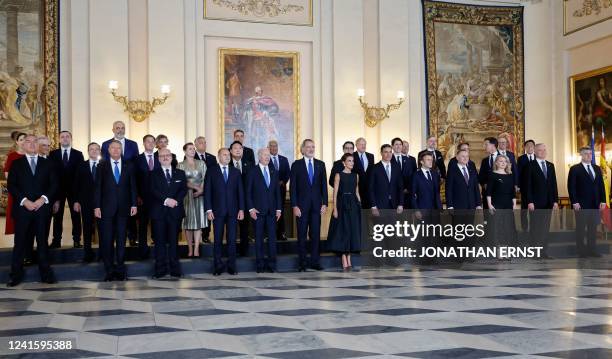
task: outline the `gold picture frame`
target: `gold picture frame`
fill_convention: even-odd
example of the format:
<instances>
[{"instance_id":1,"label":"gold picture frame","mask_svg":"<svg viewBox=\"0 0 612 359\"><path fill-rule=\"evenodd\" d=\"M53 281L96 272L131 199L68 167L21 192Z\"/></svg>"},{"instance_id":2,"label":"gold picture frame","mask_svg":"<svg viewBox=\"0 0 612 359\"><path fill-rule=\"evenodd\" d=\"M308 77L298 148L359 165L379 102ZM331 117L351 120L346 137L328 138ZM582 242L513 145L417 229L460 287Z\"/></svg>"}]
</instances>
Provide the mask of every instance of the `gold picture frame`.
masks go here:
<instances>
[{"instance_id":1,"label":"gold picture frame","mask_svg":"<svg viewBox=\"0 0 612 359\"><path fill-rule=\"evenodd\" d=\"M274 21L274 17L278 16L283 13L302 6L290 5L284 5L278 0L203 0L204 6L203 10L204 14L204 19L209 20L232 21L269 24L303 26L313 26L313 0L307 0L307 20L302 22L294 21ZM217 15L217 16L210 15L208 8L210 3L220 6L225 7L226 11L233 11L239 14L233 16L228 14L224 16ZM259 12L261 19L257 19L258 16L253 16L254 12ZM260 14L265 12L268 18L264 18Z\"/></svg>"},{"instance_id":2,"label":"gold picture frame","mask_svg":"<svg viewBox=\"0 0 612 359\"><path fill-rule=\"evenodd\" d=\"M580 0L563 0L563 35L566 36L579 31L608 20L612 18L612 12L609 16L601 18L577 27L568 30L570 16L577 17L597 16L600 12L602 10L601 7L593 8L594 4L592 1ZM568 7L570 1L583 1L581 4L582 8L577 9L573 14L569 14ZM603 8L604 11L612 11L612 7L607 8Z\"/></svg>"},{"instance_id":3,"label":"gold picture frame","mask_svg":"<svg viewBox=\"0 0 612 359\"><path fill-rule=\"evenodd\" d=\"M46 124L46 132L50 140L51 149L57 147L59 143L59 131L60 127L59 118L59 0L45 0L44 13L44 27L43 31L44 51L44 88L43 92L45 100Z\"/></svg>"},{"instance_id":4,"label":"gold picture frame","mask_svg":"<svg viewBox=\"0 0 612 359\"><path fill-rule=\"evenodd\" d=\"M279 143L280 153L288 157L290 162L297 158L299 152L300 130L300 61L299 52L227 48L218 48L218 142L222 148L231 144L231 131L240 128L246 132L245 145L251 147L256 151L271 139L276 139ZM275 68L270 70L283 83L275 86L273 81L261 79L263 83L273 85L266 88L260 87L257 76L266 75L262 71L262 67L271 62L272 58L288 67L280 69ZM264 138L256 134L261 133L251 125L243 126L243 123L265 123L269 126L265 129L273 136ZM251 115L247 106L265 106L263 115L259 117ZM254 76L252 67L255 61L261 62ZM225 77L230 71L238 84ZM241 83L239 79L243 75L247 79ZM292 92L289 96L285 93L289 88ZM286 108L289 103L292 109ZM259 101L257 105L253 101Z\"/></svg>"},{"instance_id":5,"label":"gold picture frame","mask_svg":"<svg viewBox=\"0 0 612 359\"><path fill-rule=\"evenodd\" d=\"M590 145L590 137L594 128L595 134L595 150L600 152L601 134L601 126L598 122L600 117L598 114L603 106L599 106L597 95L600 79L604 79L604 83L608 89L612 83L612 65L605 67L574 75L569 77L570 95L570 108L572 152L577 153L581 147ZM608 127L604 127L606 135L606 143L608 148L612 143L612 111L607 111L611 120ZM589 125L590 122L591 127L585 127ZM612 88L610 92L612 95Z\"/></svg>"}]
</instances>

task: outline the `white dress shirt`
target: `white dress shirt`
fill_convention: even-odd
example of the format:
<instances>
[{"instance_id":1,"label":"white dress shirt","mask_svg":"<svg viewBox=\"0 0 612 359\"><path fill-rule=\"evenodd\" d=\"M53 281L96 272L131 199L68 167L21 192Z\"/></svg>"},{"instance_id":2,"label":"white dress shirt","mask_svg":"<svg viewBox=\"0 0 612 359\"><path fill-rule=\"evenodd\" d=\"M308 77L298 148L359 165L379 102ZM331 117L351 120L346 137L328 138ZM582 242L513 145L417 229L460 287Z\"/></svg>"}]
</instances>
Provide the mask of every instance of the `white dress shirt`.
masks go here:
<instances>
[{"instance_id":1,"label":"white dress shirt","mask_svg":"<svg viewBox=\"0 0 612 359\"><path fill-rule=\"evenodd\" d=\"M35 166L36 168L38 160L38 155L26 155L28 163L28 166L31 162L33 158ZM45 204L48 204L49 202L48 196L42 195L41 196L42 199L43 197ZM27 200L27 197L24 197L20 202L20 206L23 206L25 201Z\"/></svg>"}]
</instances>

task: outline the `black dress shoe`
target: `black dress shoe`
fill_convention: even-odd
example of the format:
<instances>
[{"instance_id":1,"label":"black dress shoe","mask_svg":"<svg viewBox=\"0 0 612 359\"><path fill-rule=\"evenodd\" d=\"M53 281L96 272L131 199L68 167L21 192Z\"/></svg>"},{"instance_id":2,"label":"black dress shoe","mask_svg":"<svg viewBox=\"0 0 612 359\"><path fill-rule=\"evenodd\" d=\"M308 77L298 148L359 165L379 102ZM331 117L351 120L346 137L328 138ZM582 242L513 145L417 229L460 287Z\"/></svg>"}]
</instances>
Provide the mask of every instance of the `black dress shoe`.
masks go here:
<instances>
[{"instance_id":1,"label":"black dress shoe","mask_svg":"<svg viewBox=\"0 0 612 359\"><path fill-rule=\"evenodd\" d=\"M109 273L107 274L106 274L103 280L105 282L111 282L115 279L113 274Z\"/></svg>"},{"instance_id":2,"label":"black dress shoe","mask_svg":"<svg viewBox=\"0 0 612 359\"><path fill-rule=\"evenodd\" d=\"M222 271L220 270L215 270L213 273L214 276L220 276L222 273Z\"/></svg>"},{"instance_id":3,"label":"black dress shoe","mask_svg":"<svg viewBox=\"0 0 612 359\"><path fill-rule=\"evenodd\" d=\"M312 265L310 268L314 270L320 271L324 269L320 266L322 265L316 264L318 265Z\"/></svg>"},{"instance_id":4,"label":"black dress shoe","mask_svg":"<svg viewBox=\"0 0 612 359\"><path fill-rule=\"evenodd\" d=\"M116 273L115 275L115 279L119 281L126 281L128 280L127 275L126 273Z\"/></svg>"},{"instance_id":5,"label":"black dress shoe","mask_svg":"<svg viewBox=\"0 0 612 359\"><path fill-rule=\"evenodd\" d=\"M271 273L275 273L276 271L277 270L270 267L267 267L266 270L266 272Z\"/></svg>"},{"instance_id":6,"label":"black dress shoe","mask_svg":"<svg viewBox=\"0 0 612 359\"><path fill-rule=\"evenodd\" d=\"M24 263L23 261L24 266L30 266L34 264L34 261L31 259L29 258L24 259Z\"/></svg>"},{"instance_id":7,"label":"black dress shoe","mask_svg":"<svg viewBox=\"0 0 612 359\"><path fill-rule=\"evenodd\" d=\"M277 236L277 240L284 241L288 240L287 239L286 235L285 234L281 234L283 235Z\"/></svg>"},{"instance_id":8,"label":"black dress shoe","mask_svg":"<svg viewBox=\"0 0 612 359\"><path fill-rule=\"evenodd\" d=\"M11 280L7 283L7 287L14 287L18 285L22 282L22 279L9 279Z\"/></svg>"},{"instance_id":9,"label":"black dress shoe","mask_svg":"<svg viewBox=\"0 0 612 359\"><path fill-rule=\"evenodd\" d=\"M76 242L75 240L74 244L74 248L79 249L83 247L81 243L80 242Z\"/></svg>"},{"instance_id":10,"label":"black dress shoe","mask_svg":"<svg viewBox=\"0 0 612 359\"><path fill-rule=\"evenodd\" d=\"M299 266L298 271L299 272L306 272L306 267L304 266Z\"/></svg>"},{"instance_id":11,"label":"black dress shoe","mask_svg":"<svg viewBox=\"0 0 612 359\"><path fill-rule=\"evenodd\" d=\"M56 284L58 282L54 275L48 275L48 276L42 279L41 282L47 284Z\"/></svg>"},{"instance_id":12,"label":"black dress shoe","mask_svg":"<svg viewBox=\"0 0 612 359\"><path fill-rule=\"evenodd\" d=\"M170 276L174 278L182 278L185 276L181 273L170 273Z\"/></svg>"},{"instance_id":13,"label":"black dress shoe","mask_svg":"<svg viewBox=\"0 0 612 359\"><path fill-rule=\"evenodd\" d=\"M61 248L61 243L53 242L49 245L50 250L51 249L54 249Z\"/></svg>"},{"instance_id":14,"label":"black dress shoe","mask_svg":"<svg viewBox=\"0 0 612 359\"><path fill-rule=\"evenodd\" d=\"M229 269L227 270L228 274L232 275L236 275L238 274L236 270L234 269Z\"/></svg>"},{"instance_id":15,"label":"black dress shoe","mask_svg":"<svg viewBox=\"0 0 612 359\"><path fill-rule=\"evenodd\" d=\"M256 273L262 273L266 271L262 268L258 268L257 270L256 268Z\"/></svg>"},{"instance_id":16,"label":"black dress shoe","mask_svg":"<svg viewBox=\"0 0 612 359\"><path fill-rule=\"evenodd\" d=\"M153 275L153 278L156 279L160 279L166 276L166 273L157 273Z\"/></svg>"}]
</instances>

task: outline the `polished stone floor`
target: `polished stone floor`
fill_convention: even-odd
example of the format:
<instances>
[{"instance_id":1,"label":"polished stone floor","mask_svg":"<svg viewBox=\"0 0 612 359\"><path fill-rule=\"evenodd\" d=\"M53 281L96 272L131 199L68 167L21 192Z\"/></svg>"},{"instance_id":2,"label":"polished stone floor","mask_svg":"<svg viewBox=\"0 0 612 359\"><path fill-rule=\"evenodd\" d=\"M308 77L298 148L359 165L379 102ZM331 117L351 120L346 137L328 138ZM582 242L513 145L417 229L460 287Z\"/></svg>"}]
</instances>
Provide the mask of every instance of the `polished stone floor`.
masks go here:
<instances>
[{"instance_id":1,"label":"polished stone floor","mask_svg":"<svg viewBox=\"0 0 612 359\"><path fill-rule=\"evenodd\" d=\"M349 273L335 271L267 274L241 273L237 276L192 275L180 280L153 280L149 278L133 278L127 282L104 283L89 281L71 281L49 286L37 283L25 283L16 288L0 288L0 356L18 357L7 349L7 339L30 339L75 338L77 350L31 355L26 357L62 358L93 357L165 358L252 357L271 358L490 358L612 358L612 257L586 261L568 260L468 265L461 268L419 267L400 269L365 269Z\"/></svg>"}]
</instances>

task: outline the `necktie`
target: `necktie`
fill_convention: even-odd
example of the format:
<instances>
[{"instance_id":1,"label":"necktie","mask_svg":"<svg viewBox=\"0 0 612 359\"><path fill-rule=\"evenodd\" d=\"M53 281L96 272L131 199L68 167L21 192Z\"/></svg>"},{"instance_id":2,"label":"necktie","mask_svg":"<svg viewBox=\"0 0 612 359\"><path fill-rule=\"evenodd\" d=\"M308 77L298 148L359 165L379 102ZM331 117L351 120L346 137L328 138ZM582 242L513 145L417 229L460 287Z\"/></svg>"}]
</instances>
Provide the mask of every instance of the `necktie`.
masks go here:
<instances>
[{"instance_id":1,"label":"necktie","mask_svg":"<svg viewBox=\"0 0 612 359\"><path fill-rule=\"evenodd\" d=\"M198 156L200 160L205 161L205 154L199 154Z\"/></svg>"},{"instance_id":2,"label":"necktie","mask_svg":"<svg viewBox=\"0 0 612 359\"><path fill-rule=\"evenodd\" d=\"M278 161L276 156L273 157L273 163L274 167L278 172L279 168Z\"/></svg>"},{"instance_id":3,"label":"necktie","mask_svg":"<svg viewBox=\"0 0 612 359\"><path fill-rule=\"evenodd\" d=\"M92 177L95 179L96 176L97 164L96 162L93 162L91 170L92 174Z\"/></svg>"},{"instance_id":4,"label":"necktie","mask_svg":"<svg viewBox=\"0 0 612 359\"><path fill-rule=\"evenodd\" d=\"M396 159L400 167L400 169L402 169L402 165L401 156L397 156Z\"/></svg>"},{"instance_id":5,"label":"necktie","mask_svg":"<svg viewBox=\"0 0 612 359\"><path fill-rule=\"evenodd\" d=\"M434 149L432 152L431 150L431 152L433 159L434 163L436 160L436 153Z\"/></svg>"},{"instance_id":6,"label":"necktie","mask_svg":"<svg viewBox=\"0 0 612 359\"><path fill-rule=\"evenodd\" d=\"M240 161L236 161L235 163L235 167L242 173L241 163Z\"/></svg>"},{"instance_id":7,"label":"necktie","mask_svg":"<svg viewBox=\"0 0 612 359\"><path fill-rule=\"evenodd\" d=\"M115 166L114 167L114 177L117 185L119 183L120 179L120 171L118 165L118 161L114 161Z\"/></svg>"},{"instance_id":8,"label":"necktie","mask_svg":"<svg viewBox=\"0 0 612 359\"><path fill-rule=\"evenodd\" d=\"M469 184L469 178L466 167L464 167L462 168L463 174L463 176L465 180L466 184Z\"/></svg>"},{"instance_id":9,"label":"necktie","mask_svg":"<svg viewBox=\"0 0 612 359\"><path fill-rule=\"evenodd\" d=\"M391 180L391 175L390 168L389 164L386 164L385 168L389 183Z\"/></svg>"},{"instance_id":10,"label":"necktie","mask_svg":"<svg viewBox=\"0 0 612 359\"><path fill-rule=\"evenodd\" d=\"M545 161L541 161L543 162L540 162L543 174L544 174L545 179L547 179L547 170Z\"/></svg>"},{"instance_id":11,"label":"necktie","mask_svg":"<svg viewBox=\"0 0 612 359\"><path fill-rule=\"evenodd\" d=\"M68 156L67 149L64 149L64 152L62 157L63 165L66 166L68 165Z\"/></svg>"},{"instance_id":12,"label":"necktie","mask_svg":"<svg viewBox=\"0 0 612 359\"><path fill-rule=\"evenodd\" d=\"M312 159L309 159L308 168L308 175L310 184L312 185L314 180L314 170L312 162Z\"/></svg>"},{"instance_id":13,"label":"necktie","mask_svg":"<svg viewBox=\"0 0 612 359\"><path fill-rule=\"evenodd\" d=\"M365 170L365 164L363 156L363 153L360 153L359 158L360 156L360 161L363 169Z\"/></svg>"},{"instance_id":14,"label":"necktie","mask_svg":"<svg viewBox=\"0 0 612 359\"><path fill-rule=\"evenodd\" d=\"M227 183L228 179L227 167L225 165L223 168L223 174L225 183Z\"/></svg>"},{"instance_id":15,"label":"necktie","mask_svg":"<svg viewBox=\"0 0 612 359\"><path fill-rule=\"evenodd\" d=\"M270 185L270 179L268 171L268 166L264 167L264 177L266 184L266 185L269 189Z\"/></svg>"},{"instance_id":16,"label":"necktie","mask_svg":"<svg viewBox=\"0 0 612 359\"><path fill-rule=\"evenodd\" d=\"M426 171L426 176L429 181L432 181L432 178L429 170Z\"/></svg>"},{"instance_id":17,"label":"necktie","mask_svg":"<svg viewBox=\"0 0 612 359\"><path fill-rule=\"evenodd\" d=\"M595 176L590 164L588 165L587 166L588 172L590 176L593 181L595 180Z\"/></svg>"},{"instance_id":18,"label":"necktie","mask_svg":"<svg viewBox=\"0 0 612 359\"><path fill-rule=\"evenodd\" d=\"M149 171L152 171L154 167L153 157L152 155L148 155L148 165Z\"/></svg>"},{"instance_id":19,"label":"necktie","mask_svg":"<svg viewBox=\"0 0 612 359\"><path fill-rule=\"evenodd\" d=\"M171 180L172 178L168 168L166 170L165 168L166 175L166 179L169 185L171 182Z\"/></svg>"},{"instance_id":20,"label":"necktie","mask_svg":"<svg viewBox=\"0 0 612 359\"><path fill-rule=\"evenodd\" d=\"M30 164L31 170L33 175L35 175L36 169L36 162L35 157L30 157Z\"/></svg>"}]
</instances>

